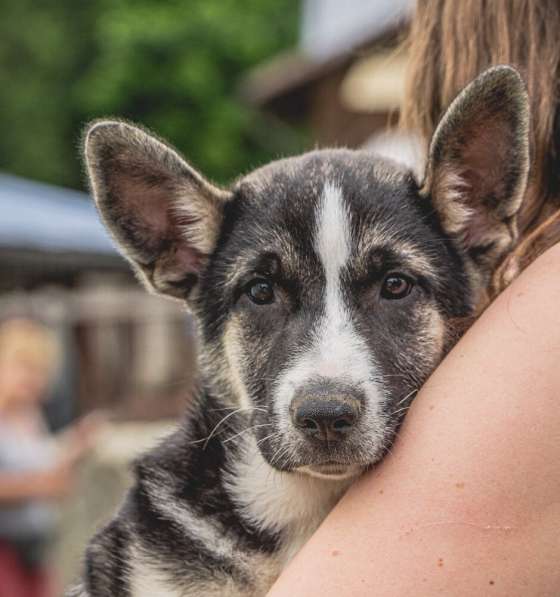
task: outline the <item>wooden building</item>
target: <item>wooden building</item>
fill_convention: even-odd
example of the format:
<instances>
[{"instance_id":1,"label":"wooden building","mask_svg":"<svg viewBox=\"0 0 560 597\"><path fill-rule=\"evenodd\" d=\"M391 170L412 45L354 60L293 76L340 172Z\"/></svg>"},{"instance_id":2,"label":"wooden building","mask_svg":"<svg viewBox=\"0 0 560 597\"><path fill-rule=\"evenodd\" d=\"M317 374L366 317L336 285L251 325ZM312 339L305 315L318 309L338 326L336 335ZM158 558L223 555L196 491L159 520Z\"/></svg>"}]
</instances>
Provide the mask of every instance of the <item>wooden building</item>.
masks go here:
<instances>
[{"instance_id":1,"label":"wooden building","mask_svg":"<svg viewBox=\"0 0 560 597\"><path fill-rule=\"evenodd\" d=\"M35 317L52 326L59 336L64 349L64 364L48 408L55 427L63 425L77 414L96 408L107 409L120 419L151 419L175 416L182 410L189 393L195 372L195 332L191 317L175 303L144 293L130 271L130 267L117 252L101 223L92 202L86 194L0 174L0 204L3 214L0 220L0 320L15 316Z\"/></svg>"},{"instance_id":2,"label":"wooden building","mask_svg":"<svg viewBox=\"0 0 560 597\"><path fill-rule=\"evenodd\" d=\"M389 156L416 152L416 147L399 134L386 133L396 123L404 89L404 78L407 61L406 52L401 49L401 41L406 30L413 5L412 0L303 0L300 42L298 47L286 51L248 73L241 86L241 92L246 101L259 108L271 118L289 124L302 127L310 133L312 145L357 147L369 143L376 149L388 152ZM416 156L404 155L406 160L414 160Z\"/></svg>"}]
</instances>

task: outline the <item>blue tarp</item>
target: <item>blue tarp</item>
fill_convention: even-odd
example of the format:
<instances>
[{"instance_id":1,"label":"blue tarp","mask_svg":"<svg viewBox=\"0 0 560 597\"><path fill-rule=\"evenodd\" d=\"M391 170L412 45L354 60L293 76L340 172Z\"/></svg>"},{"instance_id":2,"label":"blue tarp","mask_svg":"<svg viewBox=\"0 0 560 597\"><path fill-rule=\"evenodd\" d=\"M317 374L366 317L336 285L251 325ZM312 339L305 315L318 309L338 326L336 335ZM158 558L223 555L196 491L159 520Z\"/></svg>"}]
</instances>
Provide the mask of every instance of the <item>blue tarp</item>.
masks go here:
<instances>
[{"instance_id":1,"label":"blue tarp","mask_svg":"<svg viewBox=\"0 0 560 597\"><path fill-rule=\"evenodd\" d=\"M28 180L5 174L0 174L0 248L18 248L31 250L79 252L83 253L112 254L115 250L108 234L100 222L92 200L84 193Z\"/></svg>"}]
</instances>

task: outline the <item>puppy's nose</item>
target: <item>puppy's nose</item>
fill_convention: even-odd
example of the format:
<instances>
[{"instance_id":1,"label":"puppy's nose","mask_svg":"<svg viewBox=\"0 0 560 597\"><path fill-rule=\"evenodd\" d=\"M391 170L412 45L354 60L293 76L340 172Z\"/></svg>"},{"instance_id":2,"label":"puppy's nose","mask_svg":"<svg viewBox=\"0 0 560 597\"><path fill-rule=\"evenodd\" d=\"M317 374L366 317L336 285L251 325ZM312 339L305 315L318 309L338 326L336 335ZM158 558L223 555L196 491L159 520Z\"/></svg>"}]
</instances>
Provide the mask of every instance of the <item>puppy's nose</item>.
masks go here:
<instances>
[{"instance_id":1,"label":"puppy's nose","mask_svg":"<svg viewBox=\"0 0 560 597\"><path fill-rule=\"evenodd\" d=\"M360 412L360 401L351 395L341 394L329 396L317 396L312 393L296 396L292 402L290 408L292 422L305 436L321 441L336 441L344 439L354 428L359 418Z\"/></svg>"}]
</instances>

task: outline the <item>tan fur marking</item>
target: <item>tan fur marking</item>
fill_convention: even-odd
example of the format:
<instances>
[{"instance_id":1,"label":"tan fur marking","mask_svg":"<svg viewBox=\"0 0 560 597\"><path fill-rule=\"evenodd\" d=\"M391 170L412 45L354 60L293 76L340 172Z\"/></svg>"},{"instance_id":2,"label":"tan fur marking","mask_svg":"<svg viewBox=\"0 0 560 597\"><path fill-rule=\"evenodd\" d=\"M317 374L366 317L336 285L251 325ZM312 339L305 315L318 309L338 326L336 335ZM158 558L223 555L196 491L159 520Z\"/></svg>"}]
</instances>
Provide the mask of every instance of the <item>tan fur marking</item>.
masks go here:
<instances>
[{"instance_id":1,"label":"tan fur marking","mask_svg":"<svg viewBox=\"0 0 560 597\"><path fill-rule=\"evenodd\" d=\"M467 206L466 202L468 198L466 195L469 187L459 173L453 170L452 166L447 166L441 165L439 169L430 176L426 181L421 191L421 195L427 196L430 192L442 220L443 225L450 234L457 234L461 232L470 218L473 214L473 210Z\"/></svg>"},{"instance_id":2,"label":"tan fur marking","mask_svg":"<svg viewBox=\"0 0 560 597\"><path fill-rule=\"evenodd\" d=\"M239 336L239 324L234 317L226 323L223 338L223 343L224 351L229 367L229 379L240 404L243 408L250 408L253 406L241 376L241 372L244 368L242 364L242 359L243 351L240 345Z\"/></svg>"}]
</instances>

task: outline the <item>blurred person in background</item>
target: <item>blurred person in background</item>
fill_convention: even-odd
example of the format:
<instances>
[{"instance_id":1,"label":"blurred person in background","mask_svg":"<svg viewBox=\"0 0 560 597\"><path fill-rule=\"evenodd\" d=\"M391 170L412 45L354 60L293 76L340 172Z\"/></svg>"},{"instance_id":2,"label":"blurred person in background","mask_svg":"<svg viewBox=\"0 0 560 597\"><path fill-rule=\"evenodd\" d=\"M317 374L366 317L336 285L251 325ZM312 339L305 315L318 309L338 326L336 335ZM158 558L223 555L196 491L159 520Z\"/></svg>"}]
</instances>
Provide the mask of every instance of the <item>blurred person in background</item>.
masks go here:
<instances>
[{"instance_id":1,"label":"blurred person in background","mask_svg":"<svg viewBox=\"0 0 560 597\"><path fill-rule=\"evenodd\" d=\"M58 366L60 349L51 332L44 326L31 320L13 319L0 324L0 597L50 597L54 595L54 582L48 566L48 549L57 525L57 502L70 491L76 466L91 444L97 423L92 419L85 419L56 438L50 435L42 416L42 406L49 383Z\"/></svg>"}]
</instances>

